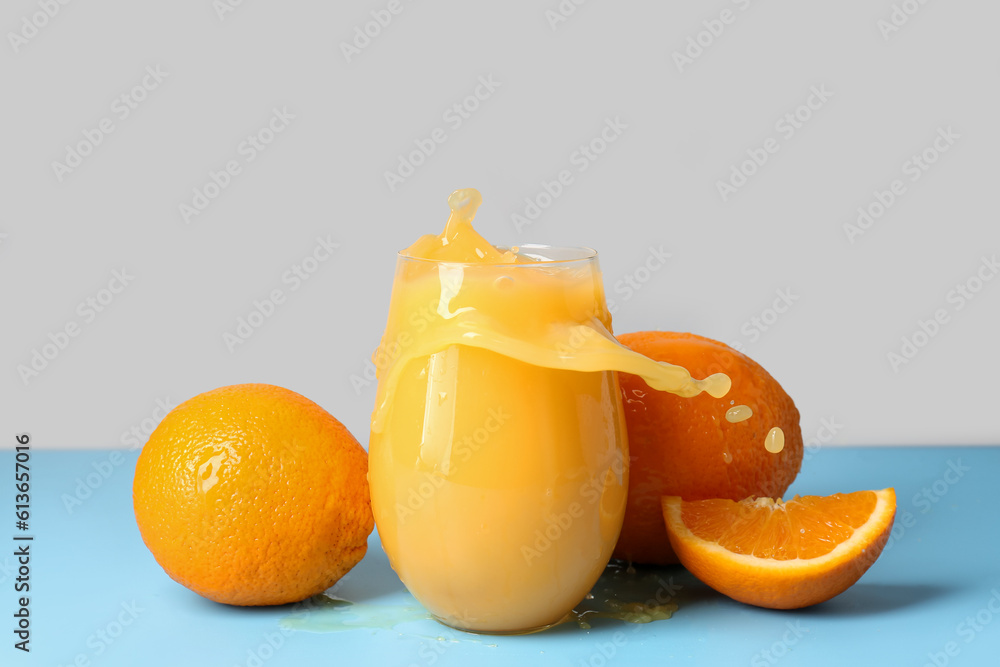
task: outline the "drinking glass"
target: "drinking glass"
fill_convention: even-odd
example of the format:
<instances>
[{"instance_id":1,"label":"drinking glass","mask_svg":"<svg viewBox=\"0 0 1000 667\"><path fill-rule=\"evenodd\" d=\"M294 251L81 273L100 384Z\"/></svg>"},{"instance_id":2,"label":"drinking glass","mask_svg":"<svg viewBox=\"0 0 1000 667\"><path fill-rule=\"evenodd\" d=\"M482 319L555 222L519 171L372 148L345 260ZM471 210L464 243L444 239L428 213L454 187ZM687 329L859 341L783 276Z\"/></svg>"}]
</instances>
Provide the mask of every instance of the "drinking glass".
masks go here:
<instances>
[{"instance_id":1,"label":"drinking glass","mask_svg":"<svg viewBox=\"0 0 1000 667\"><path fill-rule=\"evenodd\" d=\"M441 622L459 629L484 633L525 633L543 629L561 621L590 591L608 562L622 526L628 482L627 440L617 374L601 368L600 346L613 339L596 252L586 248L521 246L518 253L536 260L529 263L467 264L398 256L386 329L375 358L379 384L369 449L369 475L373 509L382 544L392 566L410 592Z\"/></svg>"}]
</instances>

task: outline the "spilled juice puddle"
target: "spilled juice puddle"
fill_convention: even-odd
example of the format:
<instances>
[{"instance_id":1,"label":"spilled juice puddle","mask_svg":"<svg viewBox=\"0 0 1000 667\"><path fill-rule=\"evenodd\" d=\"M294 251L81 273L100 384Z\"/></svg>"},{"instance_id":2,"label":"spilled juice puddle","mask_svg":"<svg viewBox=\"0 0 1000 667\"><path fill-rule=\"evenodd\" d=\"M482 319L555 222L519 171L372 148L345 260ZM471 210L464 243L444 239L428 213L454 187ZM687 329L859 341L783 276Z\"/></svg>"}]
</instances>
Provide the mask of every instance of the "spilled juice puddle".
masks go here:
<instances>
[{"instance_id":1,"label":"spilled juice puddle","mask_svg":"<svg viewBox=\"0 0 1000 667\"><path fill-rule=\"evenodd\" d=\"M575 623L582 629L590 629L594 619L612 619L634 624L642 624L669 619L679 606L672 600L676 586L668 580L664 580L662 571L658 570L640 572L620 562L612 562L607 567L590 594L569 615L562 623Z\"/></svg>"},{"instance_id":2,"label":"spilled juice puddle","mask_svg":"<svg viewBox=\"0 0 1000 667\"><path fill-rule=\"evenodd\" d=\"M361 629L376 629L391 630L399 625L413 621L432 619L431 615L420 605L378 605L362 603L358 604L349 601L321 594L312 597L304 604L309 608L305 611L296 613L281 620L280 625L290 629L321 633L338 632Z\"/></svg>"},{"instance_id":3,"label":"spilled juice puddle","mask_svg":"<svg viewBox=\"0 0 1000 667\"><path fill-rule=\"evenodd\" d=\"M675 585L665 580L661 571L638 572L622 563L614 562L608 565L590 594L556 626L575 625L582 630L589 630L596 619L609 619L634 624L642 624L669 619L679 606L672 601ZM355 603L321 594L309 599L305 604L309 609L291 615L281 620L280 625L288 629L319 633L339 632L363 629L374 630L398 630L398 626L415 621L434 620L433 616L420 605ZM447 629L452 640L459 636L470 641L478 641L479 634L456 631L441 625L442 630ZM445 637L406 632L412 636L443 640Z\"/></svg>"}]
</instances>

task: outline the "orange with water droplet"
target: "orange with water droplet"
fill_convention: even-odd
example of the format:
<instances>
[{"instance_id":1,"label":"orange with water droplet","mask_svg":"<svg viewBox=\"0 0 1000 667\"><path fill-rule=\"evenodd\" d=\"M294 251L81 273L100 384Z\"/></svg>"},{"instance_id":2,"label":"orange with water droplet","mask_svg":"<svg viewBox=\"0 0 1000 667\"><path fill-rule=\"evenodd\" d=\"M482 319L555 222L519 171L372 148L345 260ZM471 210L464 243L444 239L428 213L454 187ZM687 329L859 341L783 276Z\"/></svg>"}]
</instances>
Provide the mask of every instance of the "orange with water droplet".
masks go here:
<instances>
[{"instance_id":1,"label":"orange with water droplet","mask_svg":"<svg viewBox=\"0 0 1000 667\"><path fill-rule=\"evenodd\" d=\"M780 497L799 472L803 451L798 409L779 383L758 363L721 342L688 333L649 331L618 335L618 339L627 346L654 359L684 366L697 378L723 372L732 378L732 388L722 399L703 394L688 399L652 389L638 376L619 372L629 442L630 458L629 490L624 525L613 556L642 563L659 564L677 563L677 558L667 538L660 503L661 496L676 495L688 500L723 498L738 500L751 496ZM765 450L765 438L772 427L780 427L784 434L784 448L777 454ZM735 406L746 406L753 416L734 423L727 420L726 413Z\"/></svg>"}]
</instances>

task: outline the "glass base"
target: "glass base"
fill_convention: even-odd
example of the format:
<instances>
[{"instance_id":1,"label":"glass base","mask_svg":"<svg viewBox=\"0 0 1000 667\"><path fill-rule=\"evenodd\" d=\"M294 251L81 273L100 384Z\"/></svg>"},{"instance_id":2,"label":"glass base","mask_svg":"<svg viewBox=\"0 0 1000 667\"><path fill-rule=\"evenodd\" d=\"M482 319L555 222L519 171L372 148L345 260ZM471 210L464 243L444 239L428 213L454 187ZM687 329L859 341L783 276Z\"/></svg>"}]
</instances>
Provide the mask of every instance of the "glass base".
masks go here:
<instances>
[{"instance_id":1,"label":"glass base","mask_svg":"<svg viewBox=\"0 0 1000 667\"><path fill-rule=\"evenodd\" d=\"M483 630L455 625L433 614L430 616L443 625L456 630L472 634L501 636L508 635L525 635L538 633L566 622L570 619L571 614L568 614L556 622L525 629L499 630Z\"/></svg>"}]
</instances>

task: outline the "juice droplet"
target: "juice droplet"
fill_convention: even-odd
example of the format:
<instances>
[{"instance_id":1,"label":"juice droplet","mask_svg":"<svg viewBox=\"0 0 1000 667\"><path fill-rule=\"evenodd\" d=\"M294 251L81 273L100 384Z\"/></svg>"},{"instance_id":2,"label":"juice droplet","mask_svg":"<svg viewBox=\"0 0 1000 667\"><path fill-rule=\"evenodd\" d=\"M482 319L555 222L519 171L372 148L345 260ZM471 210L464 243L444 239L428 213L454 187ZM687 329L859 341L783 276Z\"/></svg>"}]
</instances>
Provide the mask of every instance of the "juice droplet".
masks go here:
<instances>
[{"instance_id":1,"label":"juice droplet","mask_svg":"<svg viewBox=\"0 0 1000 667\"><path fill-rule=\"evenodd\" d=\"M723 453L723 459L726 464L728 464L732 463L733 458L731 453L727 448Z\"/></svg>"},{"instance_id":2,"label":"juice droplet","mask_svg":"<svg viewBox=\"0 0 1000 667\"><path fill-rule=\"evenodd\" d=\"M751 408L745 405L738 405L728 409L725 416L727 421L731 423L736 423L744 421L750 418L754 414Z\"/></svg>"},{"instance_id":3,"label":"juice droplet","mask_svg":"<svg viewBox=\"0 0 1000 667\"><path fill-rule=\"evenodd\" d=\"M765 439L764 445L766 450L771 453L774 454L781 452L784 446L784 435L782 429L779 427L773 427L768 433Z\"/></svg>"}]
</instances>

